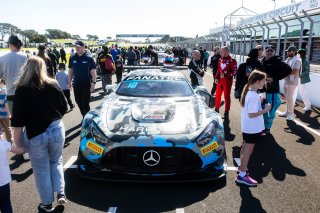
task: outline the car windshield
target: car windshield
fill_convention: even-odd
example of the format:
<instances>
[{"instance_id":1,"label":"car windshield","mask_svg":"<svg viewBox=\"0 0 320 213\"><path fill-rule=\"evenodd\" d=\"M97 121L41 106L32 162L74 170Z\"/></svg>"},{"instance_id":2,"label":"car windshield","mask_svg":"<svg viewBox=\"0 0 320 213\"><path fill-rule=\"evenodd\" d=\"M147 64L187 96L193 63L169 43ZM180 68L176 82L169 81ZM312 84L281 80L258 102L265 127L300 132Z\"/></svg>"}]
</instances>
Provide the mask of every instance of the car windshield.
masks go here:
<instances>
[{"instance_id":1,"label":"car windshield","mask_svg":"<svg viewBox=\"0 0 320 213\"><path fill-rule=\"evenodd\" d=\"M123 96L146 97L182 97L189 96L193 95L193 91L185 79L181 77L156 76L129 76L121 82L121 85L117 88L116 94Z\"/></svg>"}]
</instances>

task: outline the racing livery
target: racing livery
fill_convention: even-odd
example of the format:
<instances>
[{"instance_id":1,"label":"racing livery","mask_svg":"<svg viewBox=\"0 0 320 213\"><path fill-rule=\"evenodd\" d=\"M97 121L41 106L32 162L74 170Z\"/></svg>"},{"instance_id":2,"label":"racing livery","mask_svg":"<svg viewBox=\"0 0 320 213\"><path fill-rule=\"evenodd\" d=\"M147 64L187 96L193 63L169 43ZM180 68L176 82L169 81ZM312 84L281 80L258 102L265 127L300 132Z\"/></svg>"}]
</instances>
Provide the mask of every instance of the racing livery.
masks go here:
<instances>
[{"instance_id":1,"label":"racing livery","mask_svg":"<svg viewBox=\"0 0 320 213\"><path fill-rule=\"evenodd\" d=\"M223 124L221 116L208 107L211 97L205 88L199 87L193 89L187 79L180 72L162 69L154 69L152 70L137 70L129 73L126 77L104 101L94 111L90 111L83 119L80 137L80 145L78 159L78 174L88 178L120 181L196 181L216 179L225 175L225 169L226 161Z\"/></svg>"}]
</instances>

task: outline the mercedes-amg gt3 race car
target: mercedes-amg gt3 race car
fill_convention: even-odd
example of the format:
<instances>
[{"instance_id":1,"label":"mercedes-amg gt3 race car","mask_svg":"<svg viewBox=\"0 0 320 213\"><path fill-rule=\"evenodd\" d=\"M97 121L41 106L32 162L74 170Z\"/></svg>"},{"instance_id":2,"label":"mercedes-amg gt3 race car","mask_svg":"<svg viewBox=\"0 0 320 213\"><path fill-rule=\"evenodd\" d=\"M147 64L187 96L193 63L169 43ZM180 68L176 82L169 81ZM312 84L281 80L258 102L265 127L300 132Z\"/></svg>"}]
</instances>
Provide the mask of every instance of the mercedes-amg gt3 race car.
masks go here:
<instances>
[{"instance_id":1,"label":"mercedes-amg gt3 race car","mask_svg":"<svg viewBox=\"0 0 320 213\"><path fill-rule=\"evenodd\" d=\"M144 182L161 181L179 181L177 182L211 180L225 176L226 160L223 123L220 115L208 107L212 98L204 87L192 88L188 80L180 72L162 69L138 70L130 72L124 79L106 98L103 103L84 117L80 137L80 145L78 157L78 174L84 177L95 179L101 179L115 181L140 181Z\"/></svg>"}]
</instances>

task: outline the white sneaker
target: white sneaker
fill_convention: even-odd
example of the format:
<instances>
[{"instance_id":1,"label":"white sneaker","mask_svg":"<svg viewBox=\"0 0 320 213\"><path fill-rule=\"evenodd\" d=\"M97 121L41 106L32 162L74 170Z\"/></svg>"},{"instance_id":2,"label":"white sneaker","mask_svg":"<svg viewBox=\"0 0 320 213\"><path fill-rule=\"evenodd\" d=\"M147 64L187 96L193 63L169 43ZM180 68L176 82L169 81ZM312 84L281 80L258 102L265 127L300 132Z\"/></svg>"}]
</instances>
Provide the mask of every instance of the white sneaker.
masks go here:
<instances>
[{"instance_id":1,"label":"white sneaker","mask_svg":"<svg viewBox=\"0 0 320 213\"><path fill-rule=\"evenodd\" d=\"M287 117L288 113L287 112L283 112L279 114L279 117Z\"/></svg>"},{"instance_id":2,"label":"white sneaker","mask_svg":"<svg viewBox=\"0 0 320 213\"><path fill-rule=\"evenodd\" d=\"M27 152L23 154L24 161L25 160L29 160L30 158L29 159L29 154Z\"/></svg>"},{"instance_id":3,"label":"white sneaker","mask_svg":"<svg viewBox=\"0 0 320 213\"><path fill-rule=\"evenodd\" d=\"M307 106L303 108L303 111L310 111L311 110L311 106Z\"/></svg>"},{"instance_id":4,"label":"white sneaker","mask_svg":"<svg viewBox=\"0 0 320 213\"><path fill-rule=\"evenodd\" d=\"M294 120L294 117L292 115L288 114L286 118L286 120L290 121Z\"/></svg>"}]
</instances>

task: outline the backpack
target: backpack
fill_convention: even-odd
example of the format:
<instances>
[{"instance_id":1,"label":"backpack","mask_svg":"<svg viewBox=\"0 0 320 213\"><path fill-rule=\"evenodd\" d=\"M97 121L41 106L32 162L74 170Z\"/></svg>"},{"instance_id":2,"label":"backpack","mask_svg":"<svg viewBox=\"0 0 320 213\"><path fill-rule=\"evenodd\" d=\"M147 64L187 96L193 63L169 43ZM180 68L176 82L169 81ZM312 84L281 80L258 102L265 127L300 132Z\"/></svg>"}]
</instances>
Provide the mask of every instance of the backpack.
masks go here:
<instances>
[{"instance_id":1,"label":"backpack","mask_svg":"<svg viewBox=\"0 0 320 213\"><path fill-rule=\"evenodd\" d=\"M106 57L105 65L105 69L108 71L115 71L115 66L111 57Z\"/></svg>"}]
</instances>

